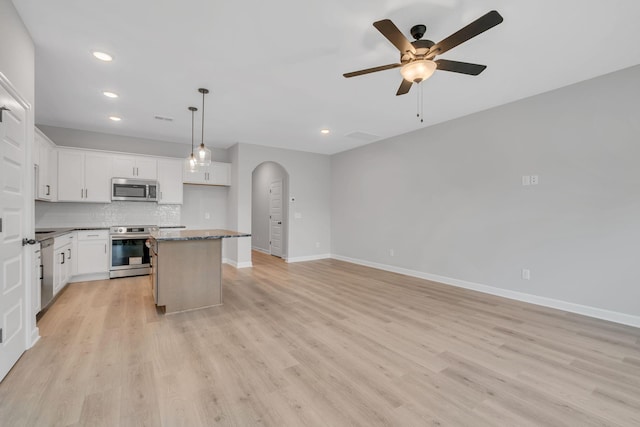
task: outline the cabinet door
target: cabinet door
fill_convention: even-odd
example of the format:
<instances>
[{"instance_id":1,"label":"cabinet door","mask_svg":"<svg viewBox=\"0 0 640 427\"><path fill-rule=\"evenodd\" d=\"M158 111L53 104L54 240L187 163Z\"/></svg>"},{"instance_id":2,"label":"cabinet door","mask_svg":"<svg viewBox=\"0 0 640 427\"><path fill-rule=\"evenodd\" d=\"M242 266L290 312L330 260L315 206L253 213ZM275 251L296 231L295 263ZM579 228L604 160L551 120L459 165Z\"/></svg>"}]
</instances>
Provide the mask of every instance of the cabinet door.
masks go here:
<instances>
[{"instance_id":1,"label":"cabinet door","mask_svg":"<svg viewBox=\"0 0 640 427\"><path fill-rule=\"evenodd\" d=\"M67 151L60 151L58 154L58 201L84 201L84 156L81 152Z\"/></svg>"},{"instance_id":2,"label":"cabinet door","mask_svg":"<svg viewBox=\"0 0 640 427\"><path fill-rule=\"evenodd\" d=\"M54 272L53 295L57 294L68 282L69 276L69 268L70 264L67 258L67 249L71 246L68 244L54 251L55 258L54 265Z\"/></svg>"},{"instance_id":3,"label":"cabinet door","mask_svg":"<svg viewBox=\"0 0 640 427\"><path fill-rule=\"evenodd\" d=\"M112 160L111 156L87 153L85 156L85 187L86 189L84 201L93 202L102 202L107 203L111 202L111 196L110 185L112 174Z\"/></svg>"},{"instance_id":4,"label":"cabinet door","mask_svg":"<svg viewBox=\"0 0 640 427\"><path fill-rule=\"evenodd\" d=\"M163 159L157 161L157 175L159 184L160 192L159 204L182 204L183 202L182 161L180 160L161 160Z\"/></svg>"},{"instance_id":5,"label":"cabinet door","mask_svg":"<svg viewBox=\"0 0 640 427\"><path fill-rule=\"evenodd\" d=\"M157 163L156 159L147 158L141 157L137 157L135 166L136 170L136 178L143 179L155 180L158 178L157 171Z\"/></svg>"},{"instance_id":6,"label":"cabinet door","mask_svg":"<svg viewBox=\"0 0 640 427\"><path fill-rule=\"evenodd\" d=\"M135 159L130 157L114 157L113 160L113 177L120 178L135 178Z\"/></svg>"},{"instance_id":7,"label":"cabinet door","mask_svg":"<svg viewBox=\"0 0 640 427\"><path fill-rule=\"evenodd\" d=\"M209 173L208 168L202 170L202 168L195 172L191 172L185 162L183 162L183 183L200 184L208 184L206 179Z\"/></svg>"},{"instance_id":8,"label":"cabinet door","mask_svg":"<svg viewBox=\"0 0 640 427\"><path fill-rule=\"evenodd\" d=\"M58 185L57 186L58 177L58 159L57 150L54 146L49 145L47 149L48 163L48 171L47 182L48 188L45 189L49 192L49 201L58 201L58 195L57 191Z\"/></svg>"},{"instance_id":9,"label":"cabinet door","mask_svg":"<svg viewBox=\"0 0 640 427\"><path fill-rule=\"evenodd\" d=\"M212 162L210 169L210 184L215 185L230 186L230 164L226 163L216 162Z\"/></svg>"},{"instance_id":10,"label":"cabinet door","mask_svg":"<svg viewBox=\"0 0 640 427\"><path fill-rule=\"evenodd\" d=\"M108 240L87 240L87 241L78 241L78 247L77 262L78 274L105 273L109 271L108 260Z\"/></svg>"}]
</instances>

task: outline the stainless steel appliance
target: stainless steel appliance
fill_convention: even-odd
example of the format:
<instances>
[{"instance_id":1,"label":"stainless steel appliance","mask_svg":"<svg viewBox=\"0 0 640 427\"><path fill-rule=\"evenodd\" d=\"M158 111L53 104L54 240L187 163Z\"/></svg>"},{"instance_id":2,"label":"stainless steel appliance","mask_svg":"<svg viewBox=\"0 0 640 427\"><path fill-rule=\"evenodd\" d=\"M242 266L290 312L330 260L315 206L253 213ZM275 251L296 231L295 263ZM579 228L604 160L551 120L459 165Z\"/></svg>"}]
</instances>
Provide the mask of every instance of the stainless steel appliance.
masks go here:
<instances>
[{"instance_id":1,"label":"stainless steel appliance","mask_svg":"<svg viewBox=\"0 0 640 427\"><path fill-rule=\"evenodd\" d=\"M149 248L144 244L149 237L152 226L115 226L110 228L110 278L127 277L132 276L147 275L151 273L150 264L150 257Z\"/></svg>"},{"instance_id":2,"label":"stainless steel appliance","mask_svg":"<svg viewBox=\"0 0 640 427\"><path fill-rule=\"evenodd\" d=\"M111 183L111 201L158 201L159 191L159 185L157 181L122 178L112 178Z\"/></svg>"},{"instance_id":3,"label":"stainless steel appliance","mask_svg":"<svg viewBox=\"0 0 640 427\"><path fill-rule=\"evenodd\" d=\"M53 290L54 258L54 239L52 238L41 241L41 257L42 267L41 274L42 278L41 283L41 309L44 310L52 300L54 294Z\"/></svg>"}]
</instances>

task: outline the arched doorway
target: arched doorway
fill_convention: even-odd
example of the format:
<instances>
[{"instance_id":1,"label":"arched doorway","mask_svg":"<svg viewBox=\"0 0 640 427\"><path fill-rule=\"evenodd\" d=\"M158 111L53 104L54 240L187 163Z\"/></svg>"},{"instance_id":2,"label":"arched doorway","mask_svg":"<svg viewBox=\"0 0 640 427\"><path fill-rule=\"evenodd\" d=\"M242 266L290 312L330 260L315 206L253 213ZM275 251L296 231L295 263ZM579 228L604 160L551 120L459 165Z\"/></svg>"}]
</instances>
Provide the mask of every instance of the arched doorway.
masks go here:
<instances>
[{"instance_id":1,"label":"arched doorway","mask_svg":"<svg viewBox=\"0 0 640 427\"><path fill-rule=\"evenodd\" d=\"M252 194L251 215L252 227L251 248L255 250L282 258L286 260L288 252L289 206L289 174L279 163L268 161L258 165L252 172Z\"/></svg>"}]
</instances>

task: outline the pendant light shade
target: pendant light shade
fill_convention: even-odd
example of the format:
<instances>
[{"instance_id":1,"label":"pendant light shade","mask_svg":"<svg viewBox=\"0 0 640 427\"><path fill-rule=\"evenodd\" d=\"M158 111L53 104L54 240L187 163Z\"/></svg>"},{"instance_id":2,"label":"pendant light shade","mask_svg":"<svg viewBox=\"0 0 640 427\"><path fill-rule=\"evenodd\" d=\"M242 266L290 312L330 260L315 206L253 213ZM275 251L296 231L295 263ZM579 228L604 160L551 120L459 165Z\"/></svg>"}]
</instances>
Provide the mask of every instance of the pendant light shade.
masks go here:
<instances>
[{"instance_id":1,"label":"pendant light shade","mask_svg":"<svg viewBox=\"0 0 640 427\"><path fill-rule=\"evenodd\" d=\"M194 173L198 171L199 167L196 156L194 154L194 114L198 109L195 107L188 107L189 111L191 111L192 119L192 125L191 146L191 150L190 155L186 158L185 163L185 170L190 171L188 172Z\"/></svg>"},{"instance_id":2,"label":"pendant light shade","mask_svg":"<svg viewBox=\"0 0 640 427\"><path fill-rule=\"evenodd\" d=\"M206 147L204 143L204 99L206 94L209 93L209 89L201 88L197 90L202 94L202 136L201 143L197 152L196 159L199 166L205 167L210 165L212 160L211 150Z\"/></svg>"}]
</instances>

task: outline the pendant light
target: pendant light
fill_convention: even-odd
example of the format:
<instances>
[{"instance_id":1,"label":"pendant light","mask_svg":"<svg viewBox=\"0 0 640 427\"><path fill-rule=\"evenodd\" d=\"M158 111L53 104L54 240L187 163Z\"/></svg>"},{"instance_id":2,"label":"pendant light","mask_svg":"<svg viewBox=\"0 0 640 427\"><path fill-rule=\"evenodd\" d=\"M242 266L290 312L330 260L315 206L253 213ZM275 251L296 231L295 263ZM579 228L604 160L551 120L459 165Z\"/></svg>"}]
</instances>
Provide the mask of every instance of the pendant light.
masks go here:
<instances>
[{"instance_id":1,"label":"pendant light","mask_svg":"<svg viewBox=\"0 0 640 427\"><path fill-rule=\"evenodd\" d=\"M191 111L192 119L192 124L191 147L191 152L185 161L185 170L194 173L198 171L198 165L197 160L194 154L194 114L198 109L195 107L188 107L188 110Z\"/></svg>"},{"instance_id":2,"label":"pendant light","mask_svg":"<svg viewBox=\"0 0 640 427\"><path fill-rule=\"evenodd\" d=\"M201 88L197 90L202 94L202 136L201 143L198 150L196 158L199 166L209 166L211 163L211 150L205 147L204 140L204 99L206 94L209 93L209 89Z\"/></svg>"}]
</instances>

